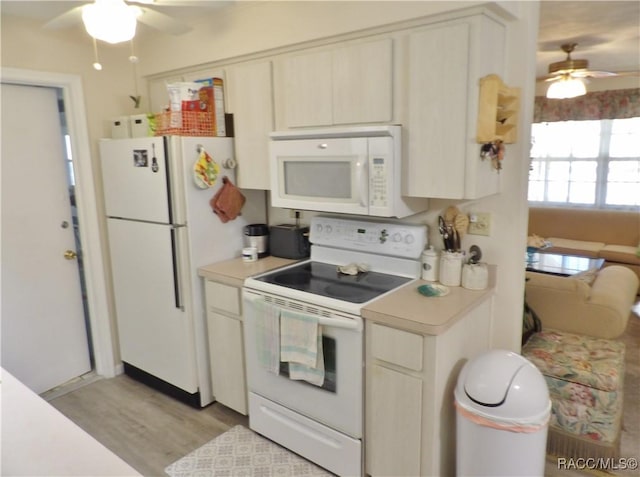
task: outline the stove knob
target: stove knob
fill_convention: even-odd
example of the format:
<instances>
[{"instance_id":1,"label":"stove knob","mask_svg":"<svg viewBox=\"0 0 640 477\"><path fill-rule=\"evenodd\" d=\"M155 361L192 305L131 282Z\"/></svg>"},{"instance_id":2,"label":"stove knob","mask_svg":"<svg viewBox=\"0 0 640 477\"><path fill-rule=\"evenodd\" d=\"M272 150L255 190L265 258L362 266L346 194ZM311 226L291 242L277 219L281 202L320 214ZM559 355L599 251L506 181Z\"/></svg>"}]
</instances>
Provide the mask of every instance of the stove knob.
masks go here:
<instances>
[{"instance_id":1,"label":"stove knob","mask_svg":"<svg viewBox=\"0 0 640 477\"><path fill-rule=\"evenodd\" d=\"M401 234L399 233L394 233L392 238L394 242L400 242L402 238Z\"/></svg>"},{"instance_id":2,"label":"stove knob","mask_svg":"<svg viewBox=\"0 0 640 477\"><path fill-rule=\"evenodd\" d=\"M328 224L325 228L325 230L327 234L331 234L332 232L332 227L329 225Z\"/></svg>"},{"instance_id":3,"label":"stove knob","mask_svg":"<svg viewBox=\"0 0 640 477\"><path fill-rule=\"evenodd\" d=\"M409 234L409 235L406 236L404 241L405 241L406 244L412 244L415 240L414 236Z\"/></svg>"},{"instance_id":4,"label":"stove knob","mask_svg":"<svg viewBox=\"0 0 640 477\"><path fill-rule=\"evenodd\" d=\"M321 233L323 229L323 228L322 224L317 224L316 227L316 231L319 233Z\"/></svg>"}]
</instances>

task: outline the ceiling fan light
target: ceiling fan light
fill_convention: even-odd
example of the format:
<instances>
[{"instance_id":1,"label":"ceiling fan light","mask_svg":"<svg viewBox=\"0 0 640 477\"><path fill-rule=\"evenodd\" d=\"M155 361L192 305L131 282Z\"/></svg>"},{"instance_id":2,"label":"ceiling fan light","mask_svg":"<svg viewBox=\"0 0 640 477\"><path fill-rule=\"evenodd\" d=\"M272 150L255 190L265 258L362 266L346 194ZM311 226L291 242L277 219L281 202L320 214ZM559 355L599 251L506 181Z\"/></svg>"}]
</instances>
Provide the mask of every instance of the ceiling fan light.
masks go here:
<instances>
[{"instance_id":1,"label":"ceiling fan light","mask_svg":"<svg viewBox=\"0 0 640 477\"><path fill-rule=\"evenodd\" d=\"M584 83L582 80L574 78L566 78L552 83L547 90L546 97L552 99L566 99L580 96L586 94L586 88Z\"/></svg>"},{"instance_id":2,"label":"ceiling fan light","mask_svg":"<svg viewBox=\"0 0 640 477\"><path fill-rule=\"evenodd\" d=\"M136 10L131 8L125 4L123 0L96 0L95 3L84 6L82 12L82 18L87 32L94 38L113 44L131 40L135 36L137 17Z\"/></svg>"}]
</instances>

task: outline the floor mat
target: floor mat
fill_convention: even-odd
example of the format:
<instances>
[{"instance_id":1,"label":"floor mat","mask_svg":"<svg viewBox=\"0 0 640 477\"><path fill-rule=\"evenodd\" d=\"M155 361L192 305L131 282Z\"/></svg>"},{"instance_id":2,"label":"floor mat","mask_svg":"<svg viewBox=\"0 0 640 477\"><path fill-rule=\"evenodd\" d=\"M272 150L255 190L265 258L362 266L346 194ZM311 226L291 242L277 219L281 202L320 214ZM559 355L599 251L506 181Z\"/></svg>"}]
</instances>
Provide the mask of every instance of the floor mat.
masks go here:
<instances>
[{"instance_id":1,"label":"floor mat","mask_svg":"<svg viewBox=\"0 0 640 477\"><path fill-rule=\"evenodd\" d=\"M182 458L167 467L165 471L170 477L251 477L255 476L266 477L332 476L334 475L310 462L250 430L242 426L238 425Z\"/></svg>"}]
</instances>

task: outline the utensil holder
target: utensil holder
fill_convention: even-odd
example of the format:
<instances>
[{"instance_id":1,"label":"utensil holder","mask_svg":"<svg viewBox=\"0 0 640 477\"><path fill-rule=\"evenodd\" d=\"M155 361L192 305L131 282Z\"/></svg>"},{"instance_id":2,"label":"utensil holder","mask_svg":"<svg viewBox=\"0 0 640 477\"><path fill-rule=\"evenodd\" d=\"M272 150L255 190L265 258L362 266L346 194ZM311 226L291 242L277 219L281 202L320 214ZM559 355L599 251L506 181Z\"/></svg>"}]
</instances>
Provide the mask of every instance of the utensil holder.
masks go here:
<instances>
[{"instance_id":1,"label":"utensil holder","mask_svg":"<svg viewBox=\"0 0 640 477\"><path fill-rule=\"evenodd\" d=\"M445 251L441 253L440 263L439 280L441 284L448 286L460 286L461 282L462 266L464 256L464 252L449 252Z\"/></svg>"}]
</instances>

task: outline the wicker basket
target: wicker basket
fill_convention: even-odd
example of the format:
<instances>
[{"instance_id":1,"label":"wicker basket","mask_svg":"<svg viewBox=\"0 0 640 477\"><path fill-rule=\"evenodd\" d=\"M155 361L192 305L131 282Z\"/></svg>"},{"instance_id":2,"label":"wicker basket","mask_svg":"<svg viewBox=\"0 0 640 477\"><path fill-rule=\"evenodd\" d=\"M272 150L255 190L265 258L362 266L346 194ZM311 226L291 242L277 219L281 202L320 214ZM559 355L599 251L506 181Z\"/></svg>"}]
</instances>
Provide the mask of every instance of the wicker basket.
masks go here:
<instances>
[{"instance_id":1,"label":"wicker basket","mask_svg":"<svg viewBox=\"0 0 640 477\"><path fill-rule=\"evenodd\" d=\"M186 111L178 111L176 112L164 112L155 115L155 127L154 136L170 135L187 136L216 136L215 120L213 114L208 112Z\"/></svg>"}]
</instances>

